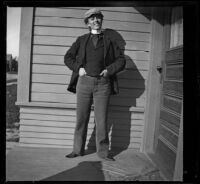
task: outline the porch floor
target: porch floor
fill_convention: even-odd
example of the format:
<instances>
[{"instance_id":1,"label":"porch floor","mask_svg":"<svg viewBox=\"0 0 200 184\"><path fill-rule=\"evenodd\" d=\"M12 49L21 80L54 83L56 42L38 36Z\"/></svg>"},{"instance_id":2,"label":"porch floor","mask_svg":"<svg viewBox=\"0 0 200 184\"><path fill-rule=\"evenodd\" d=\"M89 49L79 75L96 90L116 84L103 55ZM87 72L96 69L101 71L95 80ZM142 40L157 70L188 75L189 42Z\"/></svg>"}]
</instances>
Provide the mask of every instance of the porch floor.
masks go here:
<instances>
[{"instance_id":1,"label":"porch floor","mask_svg":"<svg viewBox=\"0 0 200 184\"><path fill-rule=\"evenodd\" d=\"M71 149L63 148L43 148L23 147L16 144L13 146L8 142L6 152L6 181L118 181L161 181L165 180L161 176L159 170L155 166L148 158L145 154L133 151L134 150L126 150L115 156L115 162L107 161L103 161L98 158L95 153L89 153L82 157L78 157L71 159L65 157L65 155L71 152Z\"/></svg>"}]
</instances>

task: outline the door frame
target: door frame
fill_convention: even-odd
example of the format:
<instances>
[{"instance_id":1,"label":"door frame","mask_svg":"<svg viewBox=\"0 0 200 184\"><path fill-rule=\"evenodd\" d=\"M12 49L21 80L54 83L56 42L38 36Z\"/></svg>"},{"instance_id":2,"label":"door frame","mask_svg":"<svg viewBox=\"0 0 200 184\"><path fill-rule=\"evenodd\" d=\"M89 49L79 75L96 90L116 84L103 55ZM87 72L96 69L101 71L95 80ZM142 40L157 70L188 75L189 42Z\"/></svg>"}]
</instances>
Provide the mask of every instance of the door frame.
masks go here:
<instances>
[{"instance_id":1,"label":"door frame","mask_svg":"<svg viewBox=\"0 0 200 184\"><path fill-rule=\"evenodd\" d=\"M145 113L145 117L144 134L142 151L146 153L154 153L154 144L155 140L154 140L156 129L157 129L156 122L158 122L159 117L160 99L161 84L160 83L160 74L157 69L157 67L162 65L163 53L163 49L164 25L164 19L166 8L164 7L153 7L151 13L152 17L151 26L152 27L151 34L151 42L150 61L149 72L147 84L147 91Z\"/></svg>"},{"instance_id":2,"label":"door frame","mask_svg":"<svg viewBox=\"0 0 200 184\"><path fill-rule=\"evenodd\" d=\"M152 9L152 18L151 25L152 23L151 45L150 64L148 80L147 87L147 100L145 114L145 119L144 134L143 145L142 149L158 167L160 167L156 162L156 157L154 154L158 139L157 138L159 127L160 108L161 102L161 92L162 86L161 81L164 74L160 74L157 69L157 67L164 67L164 61L166 46L169 45L170 39L165 38L169 38L171 24L170 26L170 16L172 8L170 7L156 7ZM180 126L178 141L177 152L176 156L175 167L173 175L173 181L183 181L183 110L182 108ZM160 168L159 169L162 171L162 169Z\"/></svg>"}]
</instances>

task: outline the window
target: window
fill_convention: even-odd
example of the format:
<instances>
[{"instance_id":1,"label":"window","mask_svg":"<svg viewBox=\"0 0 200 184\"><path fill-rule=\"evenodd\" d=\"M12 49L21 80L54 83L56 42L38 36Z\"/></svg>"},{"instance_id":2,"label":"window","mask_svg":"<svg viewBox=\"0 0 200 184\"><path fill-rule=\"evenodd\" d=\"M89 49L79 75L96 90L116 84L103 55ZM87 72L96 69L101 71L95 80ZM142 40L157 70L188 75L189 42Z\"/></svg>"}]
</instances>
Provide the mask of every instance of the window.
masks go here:
<instances>
[{"instance_id":1,"label":"window","mask_svg":"<svg viewBox=\"0 0 200 184\"><path fill-rule=\"evenodd\" d=\"M172 9L171 26L171 35L170 44L170 48L176 47L182 45L183 45L183 12L182 7L173 7Z\"/></svg>"}]
</instances>

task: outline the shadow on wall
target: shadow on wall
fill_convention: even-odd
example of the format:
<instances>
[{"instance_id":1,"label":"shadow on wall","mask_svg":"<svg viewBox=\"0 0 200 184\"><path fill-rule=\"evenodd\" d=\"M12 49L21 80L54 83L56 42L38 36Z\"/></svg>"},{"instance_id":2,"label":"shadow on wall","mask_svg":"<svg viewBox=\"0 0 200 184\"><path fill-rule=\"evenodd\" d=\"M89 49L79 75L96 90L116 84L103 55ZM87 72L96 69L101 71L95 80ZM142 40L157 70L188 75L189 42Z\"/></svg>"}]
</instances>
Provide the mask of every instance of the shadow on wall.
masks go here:
<instances>
[{"instance_id":1,"label":"shadow on wall","mask_svg":"<svg viewBox=\"0 0 200 184\"><path fill-rule=\"evenodd\" d=\"M91 162L87 161L85 161L80 163L75 167L70 169L59 173L49 177L42 180L40 181L104 181L105 179L104 175L101 168L102 168L102 165L100 161Z\"/></svg>"},{"instance_id":2,"label":"shadow on wall","mask_svg":"<svg viewBox=\"0 0 200 184\"><path fill-rule=\"evenodd\" d=\"M129 56L124 54L126 43L122 36L118 32L111 29L107 29L110 34L112 39L116 41L123 53L126 59L126 67L122 72L118 73L119 94L115 95L111 95L109 107L108 118L108 123L109 131L111 134L111 138L110 142L111 146L111 151L114 156L125 150L129 147L131 136L130 137L131 131L131 116L130 107L137 107L136 99L140 97L143 93L145 89L145 81L136 66L133 60ZM95 126L87 146L88 150L87 151L95 150Z\"/></svg>"}]
</instances>

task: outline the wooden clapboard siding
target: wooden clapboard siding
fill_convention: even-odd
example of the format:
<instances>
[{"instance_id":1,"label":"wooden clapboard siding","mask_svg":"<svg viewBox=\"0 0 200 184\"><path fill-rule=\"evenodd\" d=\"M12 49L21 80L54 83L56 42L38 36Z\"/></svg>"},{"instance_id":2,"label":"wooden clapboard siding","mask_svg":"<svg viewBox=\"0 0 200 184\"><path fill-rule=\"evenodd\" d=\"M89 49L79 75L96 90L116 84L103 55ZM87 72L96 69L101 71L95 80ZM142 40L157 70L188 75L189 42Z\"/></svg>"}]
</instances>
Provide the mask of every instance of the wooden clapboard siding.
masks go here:
<instances>
[{"instance_id":1,"label":"wooden clapboard siding","mask_svg":"<svg viewBox=\"0 0 200 184\"><path fill-rule=\"evenodd\" d=\"M63 57L62 56L48 55L37 55L37 54L33 56L33 63L35 64L52 65L58 65L65 66L63 61ZM142 70L148 70L149 65L148 65L149 63L147 61L143 60L134 60L134 64L133 66L133 61L131 61L128 57L127 60L125 68L128 69L136 69L137 66L137 69Z\"/></svg>"},{"instance_id":2,"label":"wooden clapboard siding","mask_svg":"<svg viewBox=\"0 0 200 184\"><path fill-rule=\"evenodd\" d=\"M68 104L68 103L71 104L76 104L76 96L72 94L67 94L69 95L64 94L48 93L44 93L32 92L31 100L33 101L44 102L56 102Z\"/></svg>"},{"instance_id":3,"label":"wooden clapboard siding","mask_svg":"<svg viewBox=\"0 0 200 184\"><path fill-rule=\"evenodd\" d=\"M39 115L42 111L42 114L46 114L59 115L70 115L74 116L76 115L76 111L74 111L74 109L75 107L71 109L67 109L67 111L65 108L59 109L54 109L53 107L53 109L37 107L21 107L20 109L20 113L28 113L33 114L38 113ZM111 111L112 112L116 112L116 114L118 109L123 115L123 113L129 113L128 111L120 109L120 108L117 109L109 108ZM93 116L93 110L91 113L91 116ZM141 111L137 113L143 112ZM136 110L135 112L137 112Z\"/></svg>"},{"instance_id":4,"label":"wooden clapboard siding","mask_svg":"<svg viewBox=\"0 0 200 184\"><path fill-rule=\"evenodd\" d=\"M41 114L39 113L43 112L43 114L61 115L66 115L75 116L76 114L76 113L73 109L69 110L68 108L68 110L62 109L58 109L52 108L54 109L45 108L41 108L37 107L33 108L32 106L32 108L28 107L24 108L26 107L21 107L20 109L20 113L24 113ZM93 115L93 112L91 112L91 115Z\"/></svg>"},{"instance_id":5,"label":"wooden clapboard siding","mask_svg":"<svg viewBox=\"0 0 200 184\"><path fill-rule=\"evenodd\" d=\"M44 138L39 138L25 137L21 137L20 145L21 144L37 144L38 146L41 145L41 146L44 145L50 145L47 147L51 146L49 147L56 147L53 145L59 145L63 147L69 146L68 147L68 148L72 148L73 146L73 142L72 140L64 139L59 139L51 138L53 139L47 138L48 139ZM128 148L129 149L137 148L139 151L140 145L140 143L134 142L132 142ZM118 143L120 142L116 143L116 142L111 145L116 148L118 147L123 148L125 148L123 143ZM95 147L95 143L93 142L90 143L94 145L89 146L91 147ZM87 141L86 144L88 143ZM87 150L87 147L86 148Z\"/></svg>"},{"instance_id":6,"label":"wooden clapboard siding","mask_svg":"<svg viewBox=\"0 0 200 184\"><path fill-rule=\"evenodd\" d=\"M66 88L66 84L57 84L39 83L34 83L33 81L32 86L32 92L50 93L67 94L71 94ZM137 94L143 92L143 94L139 97L141 98L145 98L145 93L141 90L139 85L135 85L138 83L137 82L136 80L134 81L131 80L130 83L133 82L131 83L135 82L136 84L132 85L131 87L135 89L127 88L121 88L120 93L120 97L137 97ZM121 80L122 82L124 81L122 80Z\"/></svg>"},{"instance_id":7,"label":"wooden clapboard siding","mask_svg":"<svg viewBox=\"0 0 200 184\"><path fill-rule=\"evenodd\" d=\"M39 26L43 26L62 27L67 27L84 28L88 29L87 28L84 24L83 20L81 19L70 18L52 17L35 17L35 25ZM146 24L138 22L126 22L118 21L116 25L116 21L104 20L103 25L103 27L109 28L122 31L129 31L146 32L150 32L150 24Z\"/></svg>"},{"instance_id":8,"label":"wooden clapboard siding","mask_svg":"<svg viewBox=\"0 0 200 184\"><path fill-rule=\"evenodd\" d=\"M69 48L69 47L53 46L47 46L39 45L35 45L33 48L33 54L41 54L54 55L59 56L59 55L64 57L64 55ZM148 56L149 56L148 52L144 51L135 51L133 52L129 50L125 50L124 54L129 56L130 57L135 60L148 60Z\"/></svg>"},{"instance_id":9,"label":"wooden clapboard siding","mask_svg":"<svg viewBox=\"0 0 200 184\"><path fill-rule=\"evenodd\" d=\"M151 11L151 9L142 7L132 8L134 7L98 7L98 9L102 10L103 12L103 10L111 12L115 12L119 13L123 12L130 13L136 13L149 15ZM63 7L60 9L80 9L85 10L84 12L89 9L93 7L69 7L71 8L67 7Z\"/></svg>"},{"instance_id":10,"label":"wooden clapboard siding","mask_svg":"<svg viewBox=\"0 0 200 184\"><path fill-rule=\"evenodd\" d=\"M60 109L60 110L56 109L34 108L24 108L26 107L20 109L20 143L23 144L50 144L51 146L56 145L61 145L66 146L64 145L72 146L73 142L73 134L76 120L75 111L71 110ZM125 112L120 114L117 112L109 111L108 120L108 124L113 124L113 122L117 123L117 127L113 132L113 127L109 134L110 140L112 140L112 146L119 147L123 147L124 143L128 136L130 143L130 148L138 148L141 143L142 138L143 126L143 113L132 113L132 114ZM91 145L95 142L90 140L91 135L94 127L94 113L92 110L90 120L88 126L87 145L89 141ZM131 123L129 122L131 118ZM129 134L126 133L129 132Z\"/></svg>"},{"instance_id":11,"label":"wooden clapboard siding","mask_svg":"<svg viewBox=\"0 0 200 184\"><path fill-rule=\"evenodd\" d=\"M29 131L25 132L25 131L21 133L21 137L28 138L33 138L48 139L53 139L64 140L68 140L73 139L73 134L68 134L62 133L64 134L60 133L61 134L56 133L52 133L36 132L27 132ZM130 142L136 141L139 142L141 141L141 138L139 137L134 137L130 139ZM113 138L116 142L120 142L122 140L121 137L115 137ZM89 141L89 138L87 138L87 141Z\"/></svg>"},{"instance_id":12,"label":"wooden clapboard siding","mask_svg":"<svg viewBox=\"0 0 200 184\"><path fill-rule=\"evenodd\" d=\"M66 67L65 66L55 65L49 65L37 64L33 64L32 67L33 67L32 70L33 73L51 74L61 75L71 75L72 71ZM138 75L138 71L137 70L133 70L129 69L131 70L125 70L119 73L120 78L124 78L129 79L129 78L140 79L147 79L148 73L148 71L140 71L139 74L141 75ZM170 84L176 86L176 84L172 84L174 83ZM131 74L131 78L130 76Z\"/></svg>"},{"instance_id":13,"label":"wooden clapboard siding","mask_svg":"<svg viewBox=\"0 0 200 184\"><path fill-rule=\"evenodd\" d=\"M20 119L28 119L48 121L57 121L57 120L61 121L66 122L68 117L70 122L75 122L76 116L76 112L73 110L49 109L41 108L37 107L39 108L24 108L21 110L20 111ZM127 125L126 122L127 124L126 120L133 120L135 121L129 123L132 123L134 125L143 125L143 112L135 112L121 111L121 113L111 108L109 109L109 113L108 115L109 121L119 121L120 124L117 125ZM90 122L93 122L94 120L94 113L92 110L90 118ZM58 118L60 119L55 119Z\"/></svg>"},{"instance_id":14,"label":"wooden clapboard siding","mask_svg":"<svg viewBox=\"0 0 200 184\"><path fill-rule=\"evenodd\" d=\"M27 142L27 140L24 141L26 142L22 142L22 140L19 144L19 146L26 147L32 147L30 148L34 147L39 148L41 147L46 148L44 147L49 148L63 148L61 149L66 148L71 148L71 146L62 145L48 144L37 143L33 143Z\"/></svg>"},{"instance_id":15,"label":"wooden clapboard siding","mask_svg":"<svg viewBox=\"0 0 200 184\"><path fill-rule=\"evenodd\" d=\"M48 93L32 92L31 100L33 101L44 102L56 102L70 104L76 104L76 96L70 93L66 95L66 94ZM110 104L114 105L129 106L129 107L133 105L136 106L140 107L144 107L145 103L145 98L130 99L129 97L121 97L121 95L119 100L119 98L115 96L110 99Z\"/></svg>"},{"instance_id":16,"label":"wooden clapboard siding","mask_svg":"<svg viewBox=\"0 0 200 184\"><path fill-rule=\"evenodd\" d=\"M71 76L69 75L50 74L46 73L33 73L32 76L32 83L41 83L45 84L60 85L62 84L66 86L67 88L66 84L69 84L69 81ZM124 87L129 89L133 87L132 86L137 89L141 89L143 85L141 80L137 79L136 72L132 71L128 72L133 74L133 78L134 76L136 77L132 79L128 79L127 76L128 70L126 73L122 73L119 75L121 75L119 79L120 84L124 85L122 84L126 83L129 84L131 83L131 85L129 86L122 87L122 92ZM128 92L127 90L127 94L128 96ZM145 74L144 72L143 74Z\"/></svg>"},{"instance_id":17,"label":"wooden clapboard siding","mask_svg":"<svg viewBox=\"0 0 200 184\"><path fill-rule=\"evenodd\" d=\"M46 36L34 36L34 44L37 45L44 45L57 46L61 46L70 47L72 43L76 41L76 38L74 37L64 37L48 36L44 35ZM150 44L147 42L140 42L126 41L126 49L129 50L136 50L149 51Z\"/></svg>"},{"instance_id":18,"label":"wooden clapboard siding","mask_svg":"<svg viewBox=\"0 0 200 184\"><path fill-rule=\"evenodd\" d=\"M48 84L48 81L47 83L43 85L43 82L42 84L37 82L33 82L32 85L33 91L37 91L41 89L41 92L51 92L53 90L58 93L65 93L66 89L66 85L67 84L69 84L68 81L63 84L65 84L65 85L62 85L63 83L55 84ZM122 88L126 88L130 89L132 88L138 90L143 89L144 86L142 85L140 80L136 80L132 79L129 80L125 79L119 79L119 83L121 84L120 87ZM49 90L51 91L48 91Z\"/></svg>"},{"instance_id":19,"label":"wooden clapboard siding","mask_svg":"<svg viewBox=\"0 0 200 184\"><path fill-rule=\"evenodd\" d=\"M87 29L79 28L70 28L70 27L66 29L67 28L57 27L50 27L34 26L34 35L40 35L62 37L72 37L77 38L77 36L80 36L84 34L88 33L88 31ZM150 42L150 40L149 33L141 32L134 32L118 31L118 33L122 35L123 39L126 41L144 42Z\"/></svg>"},{"instance_id":20,"label":"wooden clapboard siding","mask_svg":"<svg viewBox=\"0 0 200 184\"><path fill-rule=\"evenodd\" d=\"M73 134L75 125L76 117L76 113L74 110L58 109L24 107L20 109L20 144L24 145L29 143L31 145L36 144L41 145L45 144L53 146L54 145L64 145L72 146L73 142ZM141 144L143 128L144 123L143 118L143 113L129 113L125 111L119 114L118 112L111 110L108 116L108 124L111 124L112 126L109 136L113 146L118 147L123 147L123 144L127 141L124 141L128 138L130 142L130 148L139 148L140 143ZM94 112L92 110L90 120L88 126L88 130L87 143L90 141L94 145L94 140L91 141L90 138L93 131L94 125ZM55 139L57 141L49 141ZM116 129L114 125L118 127Z\"/></svg>"},{"instance_id":21,"label":"wooden clapboard siding","mask_svg":"<svg viewBox=\"0 0 200 184\"><path fill-rule=\"evenodd\" d=\"M30 119L37 120L54 121L60 121L67 122L65 121L74 122L76 121L76 116L74 115L56 115L33 113L20 113L20 119ZM131 113L131 115L128 113L115 113L109 112L108 117L110 122L111 120L118 121L119 121L120 124L119 125L125 122L125 121L136 120L143 120L143 113ZM94 122L94 117L91 113L90 121L88 122Z\"/></svg>"},{"instance_id":22,"label":"wooden clapboard siding","mask_svg":"<svg viewBox=\"0 0 200 184\"><path fill-rule=\"evenodd\" d=\"M39 125L32 125L34 126L28 125L22 125L24 124L20 125L20 130L21 132L25 131L34 132L53 133L56 133L69 134L73 135L74 131L74 127L56 127L46 126L42 124L38 126ZM139 126L135 126L131 131L132 131L130 135L131 136L136 137L141 136L142 129L143 128ZM116 136L120 136L118 134L120 132L121 132L120 135L121 136L125 137L130 137L128 136L127 136L127 132L123 129L119 130L115 130ZM88 130L88 137L89 139L93 131L93 127L89 127ZM124 142L123 139L124 138L121 138L121 142ZM72 139L73 142L72 136L68 139ZM112 134L114 134L113 132ZM134 141L134 138L133 139Z\"/></svg>"},{"instance_id":23,"label":"wooden clapboard siding","mask_svg":"<svg viewBox=\"0 0 200 184\"><path fill-rule=\"evenodd\" d=\"M71 143L69 140L65 140L61 139L63 140L50 139L46 139L32 138L26 138L28 137L24 138L22 136L21 141L21 143L36 144L46 145L50 145L54 147L53 145L59 145L63 147L70 147L70 149L73 145L73 144L72 140ZM135 143L131 144L132 145L128 147L131 148L138 148L139 150L140 144L138 143L133 144ZM124 145L119 143L117 144L113 144L113 146L117 146L120 145L120 147L124 147Z\"/></svg>"},{"instance_id":24,"label":"wooden clapboard siding","mask_svg":"<svg viewBox=\"0 0 200 184\"><path fill-rule=\"evenodd\" d=\"M72 147L73 141L73 135L76 119L75 104L76 106L76 95L66 90L68 86L72 72L64 65L64 55L72 44L78 37L88 32L88 28L84 25L83 18L84 12L89 8L85 7L47 8L35 8L34 14L32 48L32 55L30 99L33 104L47 104L48 107L30 107L21 107L20 112L20 145L59 147ZM150 33L151 34L150 8L118 7L99 7L102 11L104 15L103 28L109 28L115 30L123 37L124 41L118 40L119 45L125 44L124 52L126 60L126 69L118 74L120 93L111 97L109 108L108 121L110 128L110 133L111 145L114 147L141 149L143 136L144 118L144 109L146 101L146 86L148 77L149 63L149 55L151 43ZM94 127L94 113L92 109L88 130L87 141L93 142L90 140ZM74 109L61 108L57 109L51 105L51 109L48 104L69 104L74 105ZM132 107L140 110L136 112Z\"/></svg>"},{"instance_id":25,"label":"wooden clapboard siding","mask_svg":"<svg viewBox=\"0 0 200 184\"><path fill-rule=\"evenodd\" d=\"M72 17L81 19L82 21L85 10L86 9L71 9L71 8L66 11L66 9L50 8L52 9L46 8L37 8L36 11L36 15L39 16L47 16L51 15L51 16L68 18ZM149 20L145 17L140 14L141 13L135 12L134 13L130 12L133 14L128 14L124 12L119 13L121 14L116 14L116 12L107 11L106 12L105 7L99 9L104 9L102 12L104 16L104 20L113 20L120 21L141 22L149 24Z\"/></svg>"},{"instance_id":26,"label":"wooden clapboard siding","mask_svg":"<svg viewBox=\"0 0 200 184\"><path fill-rule=\"evenodd\" d=\"M70 77L71 77L70 75L58 74L51 74L37 73L33 73L32 76L32 83L37 83L52 84L64 84L69 83ZM67 89L67 86L66 87Z\"/></svg>"},{"instance_id":27,"label":"wooden clapboard siding","mask_svg":"<svg viewBox=\"0 0 200 184\"><path fill-rule=\"evenodd\" d=\"M39 120L31 119L25 118L27 119L21 119L20 125L29 126L44 126L51 127L68 128L75 128L75 121L68 121L70 122L64 121L55 121L43 120ZM131 125L134 125L130 127L130 130L142 131L143 127L143 124L138 124L142 121L134 119L134 121L132 121ZM125 130L129 125L125 124L127 123L123 124L122 123L117 126L120 127L120 129ZM88 128L91 129L94 127L94 122L89 121ZM109 119L109 123L111 123L112 120Z\"/></svg>"},{"instance_id":28,"label":"wooden clapboard siding","mask_svg":"<svg viewBox=\"0 0 200 184\"><path fill-rule=\"evenodd\" d=\"M33 108L34 107L21 107L20 112L22 114L42 114L40 113L47 115L57 115L72 116L76 116L76 111L74 111L74 109L69 110L69 109L67 110L63 108L64 109L57 109L53 108L53 109L37 107ZM131 112L131 109L129 112L124 110L120 110L120 108L114 109L112 108L113 107L109 108L109 116L111 115L113 118L118 119L121 117L127 116L129 117L134 117L131 119L134 119L135 115L133 114L138 114L139 116L142 112L143 111L137 112ZM144 122L141 120L136 120L130 123L137 125L144 125ZM94 117L94 111L91 111L91 116L89 117ZM134 115L130 116L130 112ZM122 112L119 115L118 111Z\"/></svg>"},{"instance_id":29,"label":"wooden clapboard siding","mask_svg":"<svg viewBox=\"0 0 200 184\"><path fill-rule=\"evenodd\" d=\"M26 132L38 132L46 134L57 134L72 135L68 138L72 140L70 141L73 141L73 136L74 130L73 126L72 128L67 127L63 128L64 127L59 128L61 127L37 126L33 126L21 125L20 127L20 131L21 133ZM122 130L118 131L116 130L109 134L111 135L111 133L113 137L120 137L119 139L121 138L120 142L124 142L125 144L125 139L128 138L129 138L129 143L131 138L132 142L136 142L141 143L142 137L142 132L141 130L137 130L133 129L130 135L127 135L127 132ZM88 128L88 132L87 134L88 140L90 139L91 135L92 134L94 130L92 128ZM49 138L51 138L50 136ZM119 142L118 140L117 142ZM139 138L141 139L138 139Z\"/></svg>"}]
</instances>

